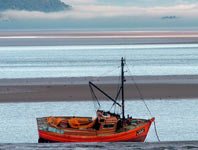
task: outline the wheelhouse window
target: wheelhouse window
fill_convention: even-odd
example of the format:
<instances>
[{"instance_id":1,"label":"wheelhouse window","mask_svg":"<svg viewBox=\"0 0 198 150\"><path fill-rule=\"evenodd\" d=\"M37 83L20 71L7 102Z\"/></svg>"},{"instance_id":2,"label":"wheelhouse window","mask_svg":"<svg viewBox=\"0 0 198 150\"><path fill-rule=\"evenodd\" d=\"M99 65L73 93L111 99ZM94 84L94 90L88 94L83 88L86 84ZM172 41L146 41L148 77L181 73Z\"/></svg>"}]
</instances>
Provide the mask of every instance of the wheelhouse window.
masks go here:
<instances>
[{"instance_id":1,"label":"wheelhouse window","mask_svg":"<svg viewBox=\"0 0 198 150\"><path fill-rule=\"evenodd\" d=\"M114 124L107 124L103 125L103 128L113 128L114 126Z\"/></svg>"}]
</instances>

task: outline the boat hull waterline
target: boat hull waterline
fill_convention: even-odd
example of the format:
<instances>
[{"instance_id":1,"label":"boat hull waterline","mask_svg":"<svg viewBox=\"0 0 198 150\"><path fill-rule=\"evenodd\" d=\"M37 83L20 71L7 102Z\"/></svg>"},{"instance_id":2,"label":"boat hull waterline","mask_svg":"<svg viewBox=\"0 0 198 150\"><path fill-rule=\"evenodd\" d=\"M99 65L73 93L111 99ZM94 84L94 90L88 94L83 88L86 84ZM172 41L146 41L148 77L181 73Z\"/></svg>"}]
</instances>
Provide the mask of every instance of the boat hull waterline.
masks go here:
<instances>
[{"instance_id":1,"label":"boat hull waterline","mask_svg":"<svg viewBox=\"0 0 198 150\"><path fill-rule=\"evenodd\" d=\"M85 136L71 135L67 135L67 133L63 134L52 132L48 131L38 130L39 134L39 138L41 142L144 142L144 141L146 138L150 127L155 118L153 118L143 125L131 130L122 132L120 133L116 133L112 135L102 136Z\"/></svg>"}]
</instances>

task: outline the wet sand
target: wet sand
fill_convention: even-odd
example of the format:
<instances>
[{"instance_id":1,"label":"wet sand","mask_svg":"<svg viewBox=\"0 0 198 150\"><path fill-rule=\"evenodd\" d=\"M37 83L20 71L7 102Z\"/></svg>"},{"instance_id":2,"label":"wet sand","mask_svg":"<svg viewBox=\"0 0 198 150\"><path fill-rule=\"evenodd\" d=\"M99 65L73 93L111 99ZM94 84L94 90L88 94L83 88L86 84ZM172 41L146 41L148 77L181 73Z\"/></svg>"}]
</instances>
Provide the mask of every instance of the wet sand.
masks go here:
<instances>
[{"instance_id":1,"label":"wet sand","mask_svg":"<svg viewBox=\"0 0 198 150\"><path fill-rule=\"evenodd\" d=\"M71 78L48 78L26 79L0 79L0 102L33 102L56 101L81 101L92 100L90 89L88 83L90 80L107 93L111 96L115 97L118 87L118 77L105 77L101 78L91 77L75 77ZM198 91L197 93L198 85L198 75L177 75L175 76L144 76L126 77L127 81L125 84L125 99L130 100L137 100L142 99L136 87L138 87L142 95L145 100L166 99L177 99L198 98ZM100 99L105 99L102 95L96 92Z\"/></svg>"},{"instance_id":2,"label":"wet sand","mask_svg":"<svg viewBox=\"0 0 198 150\"><path fill-rule=\"evenodd\" d=\"M111 150L118 149L127 150L131 149L146 150L188 150L186 149L193 150L198 149L198 141L176 141L174 142L163 142L143 143L130 143L132 142L126 143L50 143L38 144L34 143L24 144L23 143L17 144L0 144L0 149L23 149L21 150L29 149L27 150L34 149L65 149L65 150L69 149L69 150L73 149L92 150L94 149L99 150Z\"/></svg>"}]
</instances>

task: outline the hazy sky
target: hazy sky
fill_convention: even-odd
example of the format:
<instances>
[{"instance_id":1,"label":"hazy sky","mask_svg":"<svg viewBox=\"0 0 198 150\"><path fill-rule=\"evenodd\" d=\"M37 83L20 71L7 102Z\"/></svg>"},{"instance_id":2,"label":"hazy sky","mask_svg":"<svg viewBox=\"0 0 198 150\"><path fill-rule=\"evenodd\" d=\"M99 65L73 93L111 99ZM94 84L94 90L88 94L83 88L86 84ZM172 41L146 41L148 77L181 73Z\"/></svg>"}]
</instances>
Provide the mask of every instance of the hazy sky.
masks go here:
<instances>
[{"instance_id":1,"label":"hazy sky","mask_svg":"<svg viewBox=\"0 0 198 150\"><path fill-rule=\"evenodd\" d=\"M67 11L52 13L37 12L35 11L31 12L25 11L8 11L0 12L0 28L38 28L80 28L78 29L85 28L162 28L168 27L173 28L182 27L189 28L198 26L198 0L60 0L63 2L72 6L71 10Z\"/></svg>"}]
</instances>

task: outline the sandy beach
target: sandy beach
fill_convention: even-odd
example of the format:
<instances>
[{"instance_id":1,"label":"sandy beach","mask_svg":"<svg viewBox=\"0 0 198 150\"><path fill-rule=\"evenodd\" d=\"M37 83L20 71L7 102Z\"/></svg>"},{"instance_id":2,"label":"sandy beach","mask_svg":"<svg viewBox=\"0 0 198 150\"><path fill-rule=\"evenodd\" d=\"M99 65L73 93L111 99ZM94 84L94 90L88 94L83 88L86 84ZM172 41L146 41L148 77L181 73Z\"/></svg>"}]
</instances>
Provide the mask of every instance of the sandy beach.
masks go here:
<instances>
[{"instance_id":1,"label":"sandy beach","mask_svg":"<svg viewBox=\"0 0 198 150\"><path fill-rule=\"evenodd\" d=\"M33 102L56 101L79 101L92 100L92 98L89 87L88 82L92 81L107 93L114 98L118 87L118 77L103 77L98 79L93 77L74 77L72 78L47 78L25 79L0 79L0 102ZM136 84L140 90L142 95L145 100L154 99L175 99L198 98L198 91L197 93L198 86L198 75L177 75L175 76L144 76L126 77L127 81L125 85L125 98L128 100L139 100L140 96L137 90ZM99 94L98 96L102 99L105 99Z\"/></svg>"}]
</instances>

